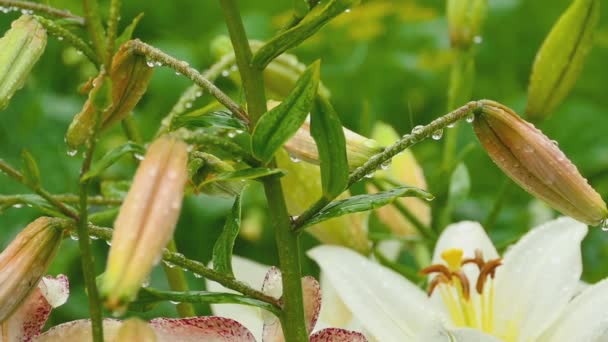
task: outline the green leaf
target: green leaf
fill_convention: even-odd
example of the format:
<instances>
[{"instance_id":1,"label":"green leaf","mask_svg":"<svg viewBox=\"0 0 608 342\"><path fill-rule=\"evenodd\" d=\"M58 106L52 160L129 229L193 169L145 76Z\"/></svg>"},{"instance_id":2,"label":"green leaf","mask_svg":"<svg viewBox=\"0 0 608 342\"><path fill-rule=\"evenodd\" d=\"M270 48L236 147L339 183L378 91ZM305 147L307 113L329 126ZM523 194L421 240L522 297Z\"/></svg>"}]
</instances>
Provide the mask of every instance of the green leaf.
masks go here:
<instances>
[{"instance_id":1,"label":"green leaf","mask_svg":"<svg viewBox=\"0 0 608 342\"><path fill-rule=\"evenodd\" d=\"M142 156L145 152L145 148L140 145L130 142L122 145L117 147L113 149L103 156L99 161L95 163L89 171L82 176L81 182L83 182L99 175L106 169L115 163L123 156L127 154L132 154L135 156Z\"/></svg>"},{"instance_id":2,"label":"green leaf","mask_svg":"<svg viewBox=\"0 0 608 342\"><path fill-rule=\"evenodd\" d=\"M185 292L167 291L163 291L151 288L142 288L138 294L137 298L133 303L140 307L147 307L143 304L151 304L163 301L168 301L186 303L211 303L238 304L257 307L261 308L276 314L279 314L278 308L269 303L239 294L202 291L189 291Z\"/></svg>"},{"instance_id":3,"label":"green leaf","mask_svg":"<svg viewBox=\"0 0 608 342\"><path fill-rule=\"evenodd\" d=\"M253 180L273 175L283 176L285 173L285 171L279 169L261 168L249 168L235 171L220 173L204 181L198 185L199 189L209 184L217 182L237 181L248 180Z\"/></svg>"},{"instance_id":4,"label":"green leaf","mask_svg":"<svg viewBox=\"0 0 608 342\"><path fill-rule=\"evenodd\" d=\"M37 189L40 185L40 172L37 163L34 158L29 151L23 149L21 156L23 165L22 172L23 178L25 183L29 186Z\"/></svg>"},{"instance_id":5,"label":"green leaf","mask_svg":"<svg viewBox=\"0 0 608 342\"><path fill-rule=\"evenodd\" d=\"M412 187L402 187L373 194L360 195L351 197L343 200L335 201L329 204L307 222L304 227L312 226L326 220L348 214L376 209L383 206L391 203L398 198L403 197L416 197L431 201L434 197L429 193L420 189Z\"/></svg>"},{"instance_id":6,"label":"green leaf","mask_svg":"<svg viewBox=\"0 0 608 342\"><path fill-rule=\"evenodd\" d=\"M232 116L231 112L224 111L206 112L205 107L200 110L194 111L177 117L172 121L172 130L182 127L194 128L197 127L213 127L235 129L244 131L247 130L246 124L242 121Z\"/></svg>"},{"instance_id":7,"label":"green leaf","mask_svg":"<svg viewBox=\"0 0 608 342\"><path fill-rule=\"evenodd\" d=\"M463 202L467 197L470 191L470 187L471 187L469 174L467 169L464 163L459 163L455 169L451 176L448 195L448 202L451 207Z\"/></svg>"},{"instance_id":8,"label":"green leaf","mask_svg":"<svg viewBox=\"0 0 608 342\"><path fill-rule=\"evenodd\" d=\"M294 135L304 122L313 105L317 91L320 77L320 62L318 61L308 67L296 84L291 93L285 98L281 104L264 114L259 120L252 135L252 150L255 156L264 163L268 163L272 158L274 154L288 139Z\"/></svg>"},{"instance_id":9,"label":"green leaf","mask_svg":"<svg viewBox=\"0 0 608 342\"><path fill-rule=\"evenodd\" d=\"M135 17L132 21L124 30L116 40L116 44L114 44L118 47L122 45L124 43L132 38L133 33L139 22L140 22L144 15L144 13L141 13Z\"/></svg>"},{"instance_id":10,"label":"green leaf","mask_svg":"<svg viewBox=\"0 0 608 342\"><path fill-rule=\"evenodd\" d=\"M334 198L345 190L348 182L349 168L346 150L346 144L342 125L337 114L328 100L322 97L318 97L312 112L311 125L311 134L316 143L319 155L323 194L329 198Z\"/></svg>"},{"instance_id":11,"label":"green leaf","mask_svg":"<svg viewBox=\"0 0 608 342\"><path fill-rule=\"evenodd\" d=\"M241 202L242 194L237 196L236 196L234 204L230 213L227 218L222 232L216 242L213 249L213 267L216 271L234 276L231 263L233 250L236 239L239 233L241 221Z\"/></svg>"},{"instance_id":12,"label":"green leaf","mask_svg":"<svg viewBox=\"0 0 608 342\"><path fill-rule=\"evenodd\" d=\"M23 195L15 195L16 202L11 203L7 203L8 205L16 208L20 208L24 204L29 207L33 208L47 215L55 217L67 217L62 213L55 207L51 205L43 198L37 195L31 194L25 194ZM65 205L69 208L73 209L69 205Z\"/></svg>"}]
</instances>

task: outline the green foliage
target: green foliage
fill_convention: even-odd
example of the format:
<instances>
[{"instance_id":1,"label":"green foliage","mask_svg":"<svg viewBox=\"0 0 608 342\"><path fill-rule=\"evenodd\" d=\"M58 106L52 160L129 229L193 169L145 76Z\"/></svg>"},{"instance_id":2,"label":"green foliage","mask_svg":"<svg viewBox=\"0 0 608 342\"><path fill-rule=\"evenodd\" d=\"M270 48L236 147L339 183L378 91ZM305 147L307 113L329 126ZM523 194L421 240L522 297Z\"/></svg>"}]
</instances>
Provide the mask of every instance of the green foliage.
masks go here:
<instances>
[{"instance_id":1,"label":"green foliage","mask_svg":"<svg viewBox=\"0 0 608 342\"><path fill-rule=\"evenodd\" d=\"M232 268L232 255L235 241L239 233L241 222L241 195L237 195L235 199L232 209L227 218L222 232L216 242L213 249L213 266L216 271L228 274L234 276Z\"/></svg>"}]
</instances>

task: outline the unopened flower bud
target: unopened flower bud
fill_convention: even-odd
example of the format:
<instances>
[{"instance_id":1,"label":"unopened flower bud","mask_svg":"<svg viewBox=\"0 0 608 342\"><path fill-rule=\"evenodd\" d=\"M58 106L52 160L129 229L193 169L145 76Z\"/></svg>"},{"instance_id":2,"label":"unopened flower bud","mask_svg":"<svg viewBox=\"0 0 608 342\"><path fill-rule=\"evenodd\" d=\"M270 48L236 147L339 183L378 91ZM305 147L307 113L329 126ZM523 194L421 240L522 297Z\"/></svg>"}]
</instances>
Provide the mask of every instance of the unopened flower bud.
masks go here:
<instances>
[{"instance_id":1,"label":"unopened flower bud","mask_svg":"<svg viewBox=\"0 0 608 342\"><path fill-rule=\"evenodd\" d=\"M189 170L189 175L196 193L201 192L209 195L218 196L227 196L231 197L240 194L246 184L244 182L226 181L213 181L220 174L235 171L234 167L228 163L213 155L197 151L192 153L192 157L188 166Z\"/></svg>"},{"instance_id":2,"label":"unopened flower bud","mask_svg":"<svg viewBox=\"0 0 608 342\"><path fill-rule=\"evenodd\" d=\"M369 139L345 128L343 130L345 135L348 164L351 171L357 168L365 163L374 155L382 152L383 148L376 140ZM284 144L284 148L288 151L290 155L294 158L318 165L320 161L316 144L310 132L310 121L308 118L300 129L296 133L293 137Z\"/></svg>"},{"instance_id":3,"label":"unopened flower bud","mask_svg":"<svg viewBox=\"0 0 608 342\"><path fill-rule=\"evenodd\" d=\"M574 85L582 69L586 58L593 45L593 33L598 25L600 13L600 0L575 0L559 19L545 39L536 56L532 70L528 92L528 100L526 113L529 117L537 119L545 118L563 101Z\"/></svg>"},{"instance_id":4,"label":"unopened flower bud","mask_svg":"<svg viewBox=\"0 0 608 342\"><path fill-rule=\"evenodd\" d=\"M449 30L451 45L456 48L467 49L475 43L479 43L481 36L481 30L487 11L487 0L447 0L447 15Z\"/></svg>"},{"instance_id":5,"label":"unopened flower bud","mask_svg":"<svg viewBox=\"0 0 608 342\"><path fill-rule=\"evenodd\" d=\"M119 49L113 58L109 79L111 83L111 102L107 108L99 108L94 101L94 92L97 87L102 87L103 81L101 74L93 81L93 88L82 110L73 120L66 135L66 141L70 147L75 148L87 141L93 133L98 111L102 111L100 118L99 129L104 130L125 118L134 108L145 92L153 73L153 69L147 65L145 56L134 53L130 47L129 42L125 42Z\"/></svg>"},{"instance_id":6,"label":"unopened flower bud","mask_svg":"<svg viewBox=\"0 0 608 342\"><path fill-rule=\"evenodd\" d=\"M11 29L0 40L0 110L6 108L10 100L16 91L22 88L30 72L44 51L47 40L47 36L46 31L39 22L29 15L23 15L11 24Z\"/></svg>"},{"instance_id":7,"label":"unopened flower bud","mask_svg":"<svg viewBox=\"0 0 608 342\"><path fill-rule=\"evenodd\" d=\"M41 217L32 222L22 231L16 237L0 255L0 323L8 318L20 305L38 285L39 281L46 272L62 240L62 229L58 219L46 217Z\"/></svg>"},{"instance_id":8,"label":"unopened flower bud","mask_svg":"<svg viewBox=\"0 0 608 342\"><path fill-rule=\"evenodd\" d=\"M285 192L286 204L291 215L297 215L301 213L316 201L322 195L321 188L320 170L318 166L302 162L295 162L289 158L288 154L283 151L279 151L275 156L278 167L288 172L281 178L282 188L290 190ZM369 243L367 237L367 225L368 213L356 213L334 218L315 225L305 230L324 243L346 246L364 254L369 253ZM351 196L347 190L337 199L343 199Z\"/></svg>"},{"instance_id":9,"label":"unopened flower bud","mask_svg":"<svg viewBox=\"0 0 608 342\"><path fill-rule=\"evenodd\" d=\"M474 122L474 130L479 140L495 163L514 181L531 194L544 201L555 209L582 222L592 225L599 225L608 215L606 205L598 193L591 187L557 145L531 124L522 119L510 109L503 105L490 100L482 100L483 109Z\"/></svg>"},{"instance_id":10,"label":"unopened flower bud","mask_svg":"<svg viewBox=\"0 0 608 342\"><path fill-rule=\"evenodd\" d=\"M135 317L125 320L121 326L116 337L115 341L118 342L157 342L157 337L155 332L149 324Z\"/></svg>"},{"instance_id":11,"label":"unopened flower bud","mask_svg":"<svg viewBox=\"0 0 608 342\"><path fill-rule=\"evenodd\" d=\"M131 187L122 205L114 226L114 232L108 258L107 267L100 286L100 292L108 308L118 310L134 297L153 267L160 259L164 248L172 237L180 212L185 183L187 179L187 165L188 153L186 144L171 137L161 137L150 146L136 173Z\"/></svg>"}]
</instances>

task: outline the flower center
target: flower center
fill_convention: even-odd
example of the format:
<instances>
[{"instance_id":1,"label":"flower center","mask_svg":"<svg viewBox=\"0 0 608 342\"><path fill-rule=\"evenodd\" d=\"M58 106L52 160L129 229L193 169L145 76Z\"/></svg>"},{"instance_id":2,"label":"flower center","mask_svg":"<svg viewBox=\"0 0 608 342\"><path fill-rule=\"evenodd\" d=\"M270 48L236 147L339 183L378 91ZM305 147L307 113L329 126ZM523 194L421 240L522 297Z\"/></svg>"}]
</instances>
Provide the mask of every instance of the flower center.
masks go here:
<instances>
[{"instance_id":1,"label":"flower center","mask_svg":"<svg viewBox=\"0 0 608 342\"><path fill-rule=\"evenodd\" d=\"M490 333L494 328L493 308L494 298L494 280L496 268L501 265L501 259L484 260L481 250L476 250L474 258L463 259L463 251L459 249L447 249L440 255L447 265L441 264L435 264L422 269L421 273L425 275L435 274L434 278L430 281L428 292L430 297L435 290L439 291L442 298L455 325L459 327L468 327L478 329ZM471 284L463 269L465 264L475 264L479 271L474 290L479 296L472 296Z\"/></svg>"}]
</instances>

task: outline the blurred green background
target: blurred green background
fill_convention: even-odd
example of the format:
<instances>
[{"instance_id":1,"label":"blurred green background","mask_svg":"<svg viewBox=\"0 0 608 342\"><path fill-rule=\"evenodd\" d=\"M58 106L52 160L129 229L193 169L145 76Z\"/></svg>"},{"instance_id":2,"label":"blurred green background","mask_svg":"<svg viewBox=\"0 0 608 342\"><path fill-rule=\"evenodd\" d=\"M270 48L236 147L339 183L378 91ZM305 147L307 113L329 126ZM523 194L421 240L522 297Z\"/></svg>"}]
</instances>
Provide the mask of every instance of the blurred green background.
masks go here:
<instances>
[{"instance_id":1,"label":"blurred green background","mask_svg":"<svg viewBox=\"0 0 608 342\"><path fill-rule=\"evenodd\" d=\"M446 112L447 83L451 58L443 1L421 0L367 0L361 7L341 16L293 52L306 64L321 57L323 80L332 93L332 100L346 127L363 134L368 134L374 122L380 120L391 124L402 134ZM66 127L85 101L76 89L95 72L90 64L60 41L50 37L47 49L25 86L0 115L0 157L17 166L22 149L29 149L39 162L45 187L53 193L75 193L81 156L69 157L63 139ZM489 11L482 42L478 47L477 74L473 97L494 99L520 112L525 108L528 78L535 54L544 37L570 0L489 0ZM600 22L594 47L576 87L550 119L540 126L546 134L555 140L604 198L608 198L608 98L605 87L608 76L608 22ZM121 28L140 12L146 13L134 35L201 69L211 64L210 44L215 37L226 34L219 6L215 1L133 1L124 1ZM189 258L209 262L211 250L232 200L193 195L186 199L176 236L179 249ZM475 148L465 159L472 181L469 197L455 208L453 222L462 219L484 221L505 178L476 143ZM146 139L152 137L161 119L171 108L180 94L191 83L170 70L158 68L148 91L135 111L135 119ZM530 229L539 218L539 205L528 195L511 184L505 196L505 204L490 232L496 243L503 245ZM72 295L68 303L53 312L54 323L88 316L82 281L77 243L68 239L63 244L50 272L67 274L71 281ZM240 2L249 37L262 40L271 37L290 14L291 1L264 0L244 1ZM594 228L584 242L584 280L593 282L608 276L608 234ZM277 264L272 234L263 222L262 231L237 240L236 253L269 264ZM40 214L32 208L9 208L0 214L0 246L5 246L18 231ZM414 147L414 151L426 174L431 187L441 155L441 142L429 140ZM255 188L249 191L244 212L245 219L263 211L261 191ZM105 174L106 179L129 178L135 168L132 161L125 158ZM126 140L118 127L101 139L98 155ZM0 195L26 193L27 189L0 175ZM107 246L104 242L94 241L98 273L102 272ZM47 4L81 13L80 1L48 0ZM461 125L459 147L476 141L470 126ZM146 315L176 316L174 309L167 303ZM218 83L241 102L244 96L225 78ZM18 13L0 14L0 30L5 31ZM162 273L156 270L151 280L155 287L166 287ZM192 289L204 289L204 281L188 275ZM310 261L305 261L305 272L314 274L315 268ZM194 104L201 107L209 98L204 96ZM303 244L308 247L316 242L307 236ZM602 17L608 17L608 8L603 6ZM199 313L208 313L208 307L200 306ZM100 1L105 10L109 1ZM92 190L99 191L96 183Z\"/></svg>"}]
</instances>

